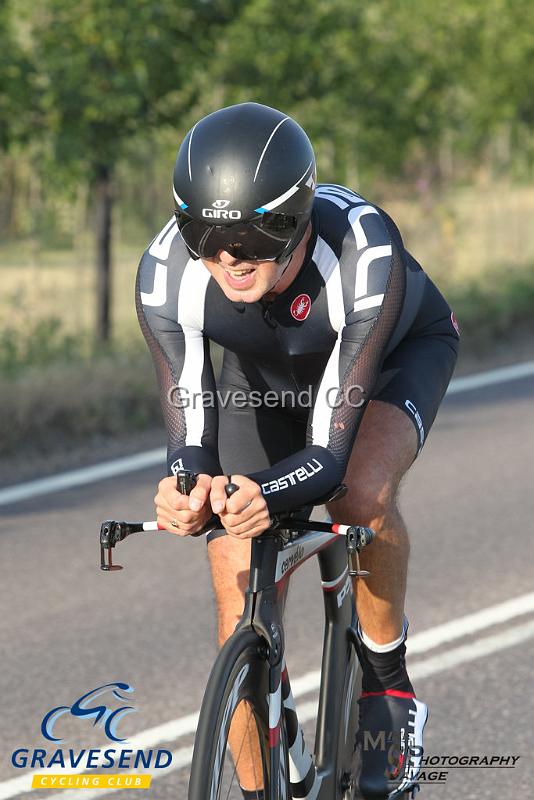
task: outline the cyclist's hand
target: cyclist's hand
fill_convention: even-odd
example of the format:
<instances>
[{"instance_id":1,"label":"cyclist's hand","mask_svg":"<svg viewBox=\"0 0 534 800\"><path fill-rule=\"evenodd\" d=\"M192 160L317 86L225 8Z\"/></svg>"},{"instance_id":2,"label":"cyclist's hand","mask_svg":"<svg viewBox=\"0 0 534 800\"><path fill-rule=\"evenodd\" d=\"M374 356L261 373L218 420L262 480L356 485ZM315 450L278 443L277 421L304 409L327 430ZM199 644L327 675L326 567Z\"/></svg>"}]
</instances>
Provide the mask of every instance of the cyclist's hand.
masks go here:
<instances>
[{"instance_id":1,"label":"cyclist's hand","mask_svg":"<svg viewBox=\"0 0 534 800\"><path fill-rule=\"evenodd\" d=\"M250 538L258 536L269 527L270 519L266 502L257 483L242 475L232 475L232 482L241 487L230 498L226 498L225 487L229 479L225 476L218 476L212 479L210 497L211 507L214 513L218 514L224 527L228 534L241 538Z\"/></svg>"},{"instance_id":2,"label":"cyclist's hand","mask_svg":"<svg viewBox=\"0 0 534 800\"><path fill-rule=\"evenodd\" d=\"M208 502L212 478L205 474L200 474L196 485L189 495L181 495L176 487L176 478L172 476L163 478L158 485L158 491L154 499L156 507L158 524L170 532L183 536L186 536L201 530L212 515L210 503ZM171 524L171 519L178 524L175 526Z\"/></svg>"}]
</instances>

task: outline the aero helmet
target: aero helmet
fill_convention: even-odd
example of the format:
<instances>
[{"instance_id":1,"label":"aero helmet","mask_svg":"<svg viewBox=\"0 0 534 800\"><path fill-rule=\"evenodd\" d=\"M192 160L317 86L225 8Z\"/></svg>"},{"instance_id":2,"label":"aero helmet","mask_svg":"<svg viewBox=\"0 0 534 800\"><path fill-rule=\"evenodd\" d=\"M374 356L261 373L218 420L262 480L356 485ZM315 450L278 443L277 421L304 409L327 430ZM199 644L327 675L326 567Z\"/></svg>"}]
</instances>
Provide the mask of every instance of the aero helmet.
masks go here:
<instances>
[{"instance_id":1,"label":"aero helmet","mask_svg":"<svg viewBox=\"0 0 534 800\"><path fill-rule=\"evenodd\" d=\"M180 233L193 258L212 258L221 250L225 250L240 260L262 260L283 261L290 255L302 238L311 216L316 182L316 167L313 149L305 132L293 119L275 109L255 103L245 103L221 109L203 118L189 131L179 150L174 171L175 213Z\"/></svg>"}]
</instances>

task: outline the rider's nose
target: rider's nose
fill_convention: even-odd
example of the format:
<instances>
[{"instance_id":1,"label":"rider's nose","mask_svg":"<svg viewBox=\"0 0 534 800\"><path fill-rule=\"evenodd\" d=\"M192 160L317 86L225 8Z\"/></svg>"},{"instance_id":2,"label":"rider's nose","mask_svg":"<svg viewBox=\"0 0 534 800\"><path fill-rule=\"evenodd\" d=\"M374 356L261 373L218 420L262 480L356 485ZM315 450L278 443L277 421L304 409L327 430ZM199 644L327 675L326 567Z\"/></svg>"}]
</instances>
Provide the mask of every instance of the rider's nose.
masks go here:
<instances>
[{"instance_id":1,"label":"rider's nose","mask_svg":"<svg viewBox=\"0 0 534 800\"><path fill-rule=\"evenodd\" d=\"M239 262L239 260L226 251L222 250L218 252L218 258L220 262L228 266L232 266Z\"/></svg>"}]
</instances>

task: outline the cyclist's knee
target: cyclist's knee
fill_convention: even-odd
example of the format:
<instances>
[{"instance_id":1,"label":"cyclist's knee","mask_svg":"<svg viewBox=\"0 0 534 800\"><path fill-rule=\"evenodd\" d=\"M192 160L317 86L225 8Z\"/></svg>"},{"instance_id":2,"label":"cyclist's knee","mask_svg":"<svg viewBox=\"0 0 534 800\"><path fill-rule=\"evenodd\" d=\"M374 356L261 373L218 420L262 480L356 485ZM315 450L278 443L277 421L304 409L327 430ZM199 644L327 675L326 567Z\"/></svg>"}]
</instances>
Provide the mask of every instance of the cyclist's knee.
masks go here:
<instances>
[{"instance_id":1,"label":"cyclist's knee","mask_svg":"<svg viewBox=\"0 0 534 800\"><path fill-rule=\"evenodd\" d=\"M219 646L222 646L232 634L235 630L237 624L241 616L243 608L242 608L236 613L230 609L224 610L221 614L221 610L219 607L218 622L218 640Z\"/></svg>"},{"instance_id":2,"label":"cyclist's knee","mask_svg":"<svg viewBox=\"0 0 534 800\"><path fill-rule=\"evenodd\" d=\"M387 520L391 520L399 514L396 502L397 485L395 481L378 473L374 477L362 478L346 476L345 480L348 490L345 497L329 506L329 511L333 519L340 522L357 524L381 528Z\"/></svg>"}]
</instances>

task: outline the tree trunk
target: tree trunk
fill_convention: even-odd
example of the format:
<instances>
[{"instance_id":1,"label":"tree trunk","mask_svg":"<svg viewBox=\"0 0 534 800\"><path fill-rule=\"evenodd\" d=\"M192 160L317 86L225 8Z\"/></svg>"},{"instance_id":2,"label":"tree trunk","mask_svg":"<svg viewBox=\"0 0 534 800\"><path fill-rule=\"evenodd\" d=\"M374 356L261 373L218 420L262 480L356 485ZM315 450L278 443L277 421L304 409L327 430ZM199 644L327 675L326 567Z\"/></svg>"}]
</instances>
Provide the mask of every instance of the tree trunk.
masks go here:
<instances>
[{"instance_id":1,"label":"tree trunk","mask_svg":"<svg viewBox=\"0 0 534 800\"><path fill-rule=\"evenodd\" d=\"M108 165L103 165L98 167L96 174L96 256L97 278L97 324L96 329L97 339L101 342L108 342L111 334L111 242L112 220L112 205L113 201L111 184L112 168Z\"/></svg>"},{"instance_id":2,"label":"tree trunk","mask_svg":"<svg viewBox=\"0 0 534 800\"><path fill-rule=\"evenodd\" d=\"M13 213L15 206L17 188L16 175L16 165L15 160L6 154L3 154L0 164L1 192L0 193L0 233L9 235L17 232L12 230L13 220Z\"/></svg>"}]
</instances>

